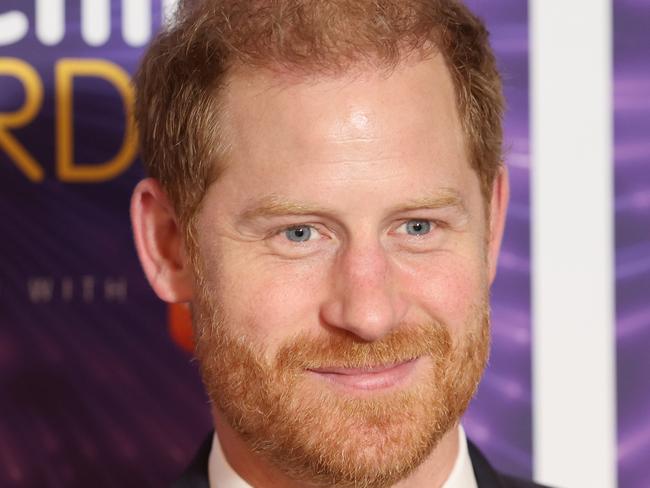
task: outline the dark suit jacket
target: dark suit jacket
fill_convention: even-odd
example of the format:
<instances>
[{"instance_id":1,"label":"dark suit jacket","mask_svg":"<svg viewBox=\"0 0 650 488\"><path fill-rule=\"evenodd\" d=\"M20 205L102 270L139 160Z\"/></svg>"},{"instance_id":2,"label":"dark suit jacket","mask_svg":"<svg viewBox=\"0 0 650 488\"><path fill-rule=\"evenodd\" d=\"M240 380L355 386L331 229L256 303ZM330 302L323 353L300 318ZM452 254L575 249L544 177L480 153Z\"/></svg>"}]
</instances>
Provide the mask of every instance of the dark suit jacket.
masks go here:
<instances>
[{"instance_id":1,"label":"dark suit jacket","mask_svg":"<svg viewBox=\"0 0 650 488\"><path fill-rule=\"evenodd\" d=\"M469 452L478 488L544 488L543 486L524 480L501 474L496 471L473 443L468 441ZM208 475L208 460L212 442L212 432L202 444L195 456L192 462L185 471L179 480L172 484L172 488L209 488Z\"/></svg>"}]
</instances>

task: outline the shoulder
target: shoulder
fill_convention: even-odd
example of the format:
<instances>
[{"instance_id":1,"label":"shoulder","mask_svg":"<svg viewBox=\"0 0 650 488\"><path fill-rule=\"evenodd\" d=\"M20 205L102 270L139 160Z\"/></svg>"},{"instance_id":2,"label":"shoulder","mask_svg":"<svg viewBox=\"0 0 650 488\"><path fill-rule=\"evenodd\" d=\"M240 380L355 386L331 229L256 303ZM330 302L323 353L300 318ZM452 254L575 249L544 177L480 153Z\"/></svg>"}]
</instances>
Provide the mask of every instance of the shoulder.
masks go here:
<instances>
[{"instance_id":1,"label":"shoulder","mask_svg":"<svg viewBox=\"0 0 650 488\"><path fill-rule=\"evenodd\" d=\"M504 488L550 488L543 485L538 484L531 481L511 476L505 475L501 475L503 482Z\"/></svg>"},{"instance_id":2,"label":"shoulder","mask_svg":"<svg viewBox=\"0 0 650 488\"><path fill-rule=\"evenodd\" d=\"M208 471L208 461L211 448L213 432L210 432L206 437L198 449L190 465L185 470L179 479L172 483L171 488L209 488Z\"/></svg>"},{"instance_id":3,"label":"shoulder","mask_svg":"<svg viewBox=\"0 0 650 488\"><path fill-rule=\"evenodd\" d=\"M522 479L515 477L501 474L493 468L487 459L475 445L469 439L467 442L471 461L478 487L479 488L549 488L531 481Z\"/></svg>"}]
</instances>

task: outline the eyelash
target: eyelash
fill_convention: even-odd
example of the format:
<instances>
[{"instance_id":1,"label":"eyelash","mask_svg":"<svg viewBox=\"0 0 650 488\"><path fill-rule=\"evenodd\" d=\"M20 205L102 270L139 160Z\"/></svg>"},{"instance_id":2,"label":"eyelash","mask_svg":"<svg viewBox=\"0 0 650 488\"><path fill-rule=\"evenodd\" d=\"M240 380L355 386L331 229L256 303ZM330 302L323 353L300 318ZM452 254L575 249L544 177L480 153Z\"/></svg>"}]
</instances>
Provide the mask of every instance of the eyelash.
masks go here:
<instances>
[{"instance_id":1,"label":"eyelash","mask_svg":"<svg viewBox=\"0 0 650 488\"><path fill-rule=\"evenodd\" d=\"M299 224L297 225L293 225L289 227L285 227L280 230L277 234L284 234L290 231L300 229L307 228L312 230L310 231L316 231L319 235L323 235L315 225L307 224ZM300 243L302 242L298 242L294 241L294 243ZM289 241L289 239L285 240ZM303 241L306 242L308 241Z\"/></svg>"},{"instance_id":2,"label":"eyelash","mask_svg":"<svg viewBox=\"0 0 650 488\"><path fill-rule=\"evenodd\" d=\"M268 231L265 238L275 238L281 235L290 230L304 227L315 228L314 224L297 224L295 225L283 226L274 228Z\"/></svg>"}]
</instances>

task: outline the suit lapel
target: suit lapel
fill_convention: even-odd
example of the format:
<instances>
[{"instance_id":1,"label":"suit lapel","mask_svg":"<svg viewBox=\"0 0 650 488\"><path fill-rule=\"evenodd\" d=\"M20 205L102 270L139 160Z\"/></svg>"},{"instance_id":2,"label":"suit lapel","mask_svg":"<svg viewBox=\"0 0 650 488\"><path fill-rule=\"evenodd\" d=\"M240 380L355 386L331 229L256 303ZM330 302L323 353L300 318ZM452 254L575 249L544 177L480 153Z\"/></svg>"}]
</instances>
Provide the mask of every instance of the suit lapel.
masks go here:
<instances>
[{"instance_id":1,"label":"suit lapel","mask_svg":"<svg viewBox=\"0 0 650 488\"><path fill-rule=\"evenodd\" d=\"M478 488L503 488L506 486L501 477L490 464L485 457L473 443L468 440L468 448L470 457Z\"/></svg>"},{"instance_id":2,"label":"suit lapel","mask_svg":"<svg viewBox=\"0 0 650 488\"><path fill-rule=\"evenodd\" d=\"M171 488L209 488L208 469L208 461L212 443L213 433L212 431L203 442L195 455L192 462L187 468L179 479L171 485Z\"/></svg>"}]
</instances>

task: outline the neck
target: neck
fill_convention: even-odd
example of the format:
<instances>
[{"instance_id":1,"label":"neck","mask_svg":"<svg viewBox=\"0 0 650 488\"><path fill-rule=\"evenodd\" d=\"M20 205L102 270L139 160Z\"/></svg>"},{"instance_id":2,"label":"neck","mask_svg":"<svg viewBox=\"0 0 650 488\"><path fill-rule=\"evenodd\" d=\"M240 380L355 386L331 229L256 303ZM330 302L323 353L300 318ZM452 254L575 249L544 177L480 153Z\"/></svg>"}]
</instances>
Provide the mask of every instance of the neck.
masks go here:
<instances>
[{"instance_id":1,"label":"neck","mask_svg":"<svg viewBox=\"0 0 650 488\"><path fill-rule=\"evenodd\" d=\"M239 434L234 430L217 410L213 408L213 416L216 433L226 460L238 475L250 485L259 488L305 488L310 485L290 479L279 469L263 457L253 452ZM459 451L459 438L457 424L446 433L436 447L418 468L406 478L397 483L393 488L408 488L441 487L450 475Z\"/></svg>"}]
</instances>

